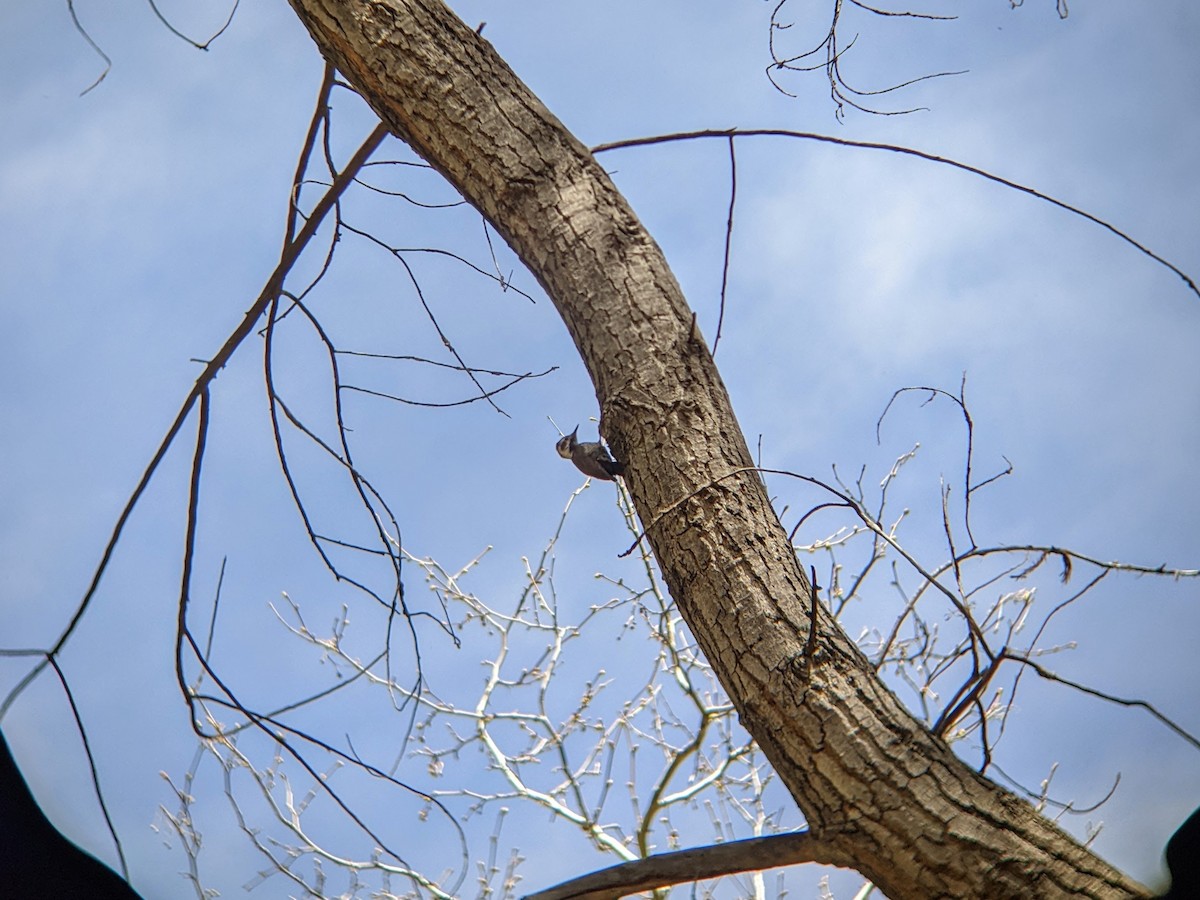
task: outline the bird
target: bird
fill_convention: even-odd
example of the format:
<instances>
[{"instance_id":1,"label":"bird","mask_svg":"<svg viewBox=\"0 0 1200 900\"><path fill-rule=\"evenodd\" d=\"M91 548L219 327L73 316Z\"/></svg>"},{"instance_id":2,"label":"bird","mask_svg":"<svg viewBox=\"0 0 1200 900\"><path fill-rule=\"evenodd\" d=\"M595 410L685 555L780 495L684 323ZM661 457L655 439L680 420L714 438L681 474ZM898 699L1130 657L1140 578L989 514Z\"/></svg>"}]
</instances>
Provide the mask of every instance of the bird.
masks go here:
<instances>
[{"instance_id":1,"label":"bird","mask_svg":"<svg viewBox=\"0 0 1200 900\"><path fill-rule=\"evenodd\" d=\"M624 464L614 460L607 449L599 442L579 442L577 439L578 425L574 431L558 440L556 446L557 454L566 459L570 459L579 470L587 476L606 481L613 481L615 476L624 475L625 470Z\"/></svg>"},{"instance_id":2,"label":"bird","mask_svg":"<svg viewBox=\"0 0 1200 900\"><path fill-rule=\"evenodd\" d=\"M141 895L112 870L69 840L46 817L30 790L2 733L0 733L0 883L8 897L91 897L100 900L142 900Z\"/></svg>"}]
</instances>

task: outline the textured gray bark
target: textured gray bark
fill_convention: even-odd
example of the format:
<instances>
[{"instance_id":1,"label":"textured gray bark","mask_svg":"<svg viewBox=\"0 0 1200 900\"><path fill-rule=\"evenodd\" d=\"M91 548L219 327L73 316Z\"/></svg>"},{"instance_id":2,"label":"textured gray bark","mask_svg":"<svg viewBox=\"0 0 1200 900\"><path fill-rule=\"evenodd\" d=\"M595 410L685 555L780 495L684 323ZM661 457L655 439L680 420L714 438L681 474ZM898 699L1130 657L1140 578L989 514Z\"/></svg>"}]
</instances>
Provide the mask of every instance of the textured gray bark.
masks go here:
<instances>
[{"instance_id":1,"label":"textured gray bark","mask_svg":"<svg viewBox=\"0 0 1200 900\"><path fill-rule=\"evenodd\" d=\"M754 737L800 805L824 862L857 869L893 899L949 897L1024 898L1145 896L1144 889L1085 849L1017 798L976 773L911 717L829 615L820 609L814 655L805 657L812 611L810 588L758 478L720 376L661 252L594 158L515 76L490 45L437 0L290 0L322 52L361 93L386 123L449 180L494 225L537 277L560 313L595 384L605 437L628 468L627 482L671 593Z\"/></svg>"}]
</instances>

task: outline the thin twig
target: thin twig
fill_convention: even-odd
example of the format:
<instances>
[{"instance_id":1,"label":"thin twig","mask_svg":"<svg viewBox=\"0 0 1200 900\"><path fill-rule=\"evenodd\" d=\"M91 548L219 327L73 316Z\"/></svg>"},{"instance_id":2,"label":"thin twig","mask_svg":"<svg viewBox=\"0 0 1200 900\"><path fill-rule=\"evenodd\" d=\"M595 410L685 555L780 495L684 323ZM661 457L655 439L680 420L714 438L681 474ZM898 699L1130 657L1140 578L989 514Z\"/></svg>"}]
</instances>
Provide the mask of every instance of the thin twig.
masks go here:
<instances>
[{"instance_id":1,"label":"thin twig","mask_svg":"<svg viewBox=\"0 0 1200 900\"><path fill-rule=\"evenodd\" d=\"M908 147L878 142L858 141L816 133L779 129L726 129L722 130L701 130L630 139L605 143L592 148L593 155L614 150L689 140L718 138L727 140L731 137L779 137L809 140L860 149L885 151L914 157L928 162L951 167L1029 195L1100 226L1182 279L1189 290L1200 298L1200 288L1191 276L1123 231L1097 216L1035 189L971 165Z\"/></svg>"}]
</instances>

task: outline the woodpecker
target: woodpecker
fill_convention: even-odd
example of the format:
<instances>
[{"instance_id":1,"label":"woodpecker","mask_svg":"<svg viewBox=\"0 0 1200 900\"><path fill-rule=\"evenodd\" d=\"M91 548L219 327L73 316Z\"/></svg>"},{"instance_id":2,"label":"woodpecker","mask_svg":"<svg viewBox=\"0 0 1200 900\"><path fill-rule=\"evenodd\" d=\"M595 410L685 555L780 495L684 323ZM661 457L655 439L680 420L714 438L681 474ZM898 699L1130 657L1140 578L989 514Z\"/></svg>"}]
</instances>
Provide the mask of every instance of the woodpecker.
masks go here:
<instances>
[{"instance_id":1,"label":"woodpecker","mask_svg":"<svg viewBox=\"0 0 1200 900\"><path fill-rule=\"evenodd\" d=\"M613 459L606 448L600 442L579 442L576 437L578 429L578 425L574 431L558 440L556 450L561 457L571 460L577 468L587 476L606 481L614 481L614 476L624 475L625 465Z\"/></svg>"}]
</instances>

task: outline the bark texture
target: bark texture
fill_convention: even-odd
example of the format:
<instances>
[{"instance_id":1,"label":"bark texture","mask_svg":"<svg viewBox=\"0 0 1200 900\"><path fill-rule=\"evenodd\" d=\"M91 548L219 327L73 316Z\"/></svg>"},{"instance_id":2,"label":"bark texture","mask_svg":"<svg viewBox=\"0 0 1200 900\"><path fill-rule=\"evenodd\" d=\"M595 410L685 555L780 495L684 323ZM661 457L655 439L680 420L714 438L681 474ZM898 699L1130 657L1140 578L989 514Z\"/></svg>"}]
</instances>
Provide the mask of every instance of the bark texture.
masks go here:
<instances>
[{"instance_id":1,"label":"bark texture","mask_svg":"<svg viewBox=\"0 0 1200 900\"><path fill-rule=\"evenodd\" d=\"M756 474L723 384L690 310L658 247L592 155L516 77L488 42L456 18L439 0L289 0L319 47L394 131L445 176L489 220L541 282L572 335L597 391L605 437L628 468L627 482L673 597L754 736L795 798L809 823L820 861L857 869L895 900L939 898L1145 897L1143 888L1091 853L1020 800L970 769L907 712L823 608L817 612L816 653L805 653L812 613L810 587Z\"/></svg>"}]
</instances>

